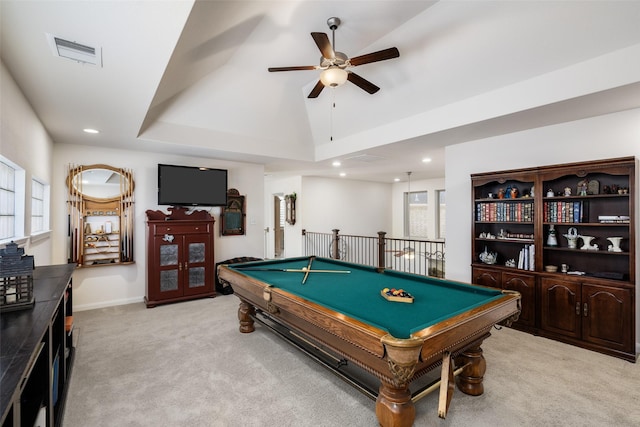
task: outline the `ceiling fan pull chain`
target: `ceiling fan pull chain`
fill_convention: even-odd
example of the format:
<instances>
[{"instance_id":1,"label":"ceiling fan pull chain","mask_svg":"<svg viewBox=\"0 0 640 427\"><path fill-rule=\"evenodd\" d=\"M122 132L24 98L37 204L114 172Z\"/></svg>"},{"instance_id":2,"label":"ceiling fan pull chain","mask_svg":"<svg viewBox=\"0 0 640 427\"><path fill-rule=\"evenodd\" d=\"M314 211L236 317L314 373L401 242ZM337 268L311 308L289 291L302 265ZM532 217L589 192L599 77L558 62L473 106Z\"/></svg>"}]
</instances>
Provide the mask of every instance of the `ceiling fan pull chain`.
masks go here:
<instances>
[{"instance_id":1,"label":"ceiling fan pull chain","mask_svg":"<svg viewBox=\"0 0 640 427\"><path fill-rule=\"evenodd\" d=\"M331 94L332 98L330 106L330 140L332 143L333 139L333 111L335 108L335 91L331 89Z\"/></svg>"}]
</instances>

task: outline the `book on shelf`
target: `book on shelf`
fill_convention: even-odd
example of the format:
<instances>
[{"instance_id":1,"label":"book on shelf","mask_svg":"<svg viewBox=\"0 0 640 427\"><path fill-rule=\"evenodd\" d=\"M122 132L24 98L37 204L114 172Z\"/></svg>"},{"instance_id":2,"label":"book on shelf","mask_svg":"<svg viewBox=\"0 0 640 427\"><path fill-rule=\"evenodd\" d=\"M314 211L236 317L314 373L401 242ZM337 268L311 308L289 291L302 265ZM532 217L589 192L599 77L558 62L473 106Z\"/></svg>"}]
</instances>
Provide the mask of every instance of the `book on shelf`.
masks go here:
<instances>
[{"instance_id":1,"label":"book on shelf","mask_svg":"<svg viewBox=\"0 0 640 427\"><path fill-rule=\"evenodd\" d=\"M586 201L545 201L543 205L543 216L544 222L565 223L581 223L585 221Z\"/></svg>"},{"instance_id":2,"label":"book on shelf","mask_svg":"<svg viewBox=\"0 0 640 427\"><path fill-rule=\"evenodd\" d=\"M524 270L535 271L535 245L531 244L532 245L526 245L520 250L517 267L519 269Z\"/></svg>"},{"instance_id":3,"label":"book on shelf","mask_svg":"<svg viewBox=\"0 0 640 427\"><path fill-rule=\"evenodd\" d=\"M529 222L533 221L533 206L532 202L480 202L476 204L476 221L493 222Z\"/></svg>"},{"instance_id":4,"label":"book on shelf","mask_svg":"<svg viewBox=\"0 0 640 427\"><path fill-rule=\"evenodd\" d=\"M629 223L630 221L630 216L624 215L600 215L597 220L601 223Z\"/></svg>"}]
</instances>

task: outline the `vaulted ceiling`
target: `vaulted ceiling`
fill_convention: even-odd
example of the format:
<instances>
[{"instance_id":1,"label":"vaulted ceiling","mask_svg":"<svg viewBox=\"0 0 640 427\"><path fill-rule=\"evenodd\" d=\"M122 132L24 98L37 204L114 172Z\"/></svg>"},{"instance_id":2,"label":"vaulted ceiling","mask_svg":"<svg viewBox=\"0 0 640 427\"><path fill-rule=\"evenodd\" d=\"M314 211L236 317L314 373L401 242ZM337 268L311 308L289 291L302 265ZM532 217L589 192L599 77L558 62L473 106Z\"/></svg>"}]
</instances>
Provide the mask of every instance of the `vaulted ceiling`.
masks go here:
<instances>
[{"instance_id":1,"label":"vaulted ceiling","mask_svg":"<svg viewBox=\"0 0 640 427\"><path fill-rule=\"evenodd\" d=\"M633 108L640 108L640 1L359 1L203 1L29 1L1 0L1 59L56 142L190 155L262 163L268 173L336 176L338 170L330 165L333 160L342 160L341 170L354 179L388 182L413 170L412 179L444 176L443 146ZM318 80L319 70L268 73L267 67L319 65L321 54L310 33L325 32L332 38L326 19L336 16L342 21L335 33L335 49L352 57L396 46L401 57L358 66L352 70L382 89L371 95L350 82L336 88L325 88L317 99L306 98ZM83 64L55 56L46 34L101 49L101 66ZM88 127L101 130L96 136L81 132ZM432 157L432 163L421 163L422 157Z\"/></svg>"}]
</instances>

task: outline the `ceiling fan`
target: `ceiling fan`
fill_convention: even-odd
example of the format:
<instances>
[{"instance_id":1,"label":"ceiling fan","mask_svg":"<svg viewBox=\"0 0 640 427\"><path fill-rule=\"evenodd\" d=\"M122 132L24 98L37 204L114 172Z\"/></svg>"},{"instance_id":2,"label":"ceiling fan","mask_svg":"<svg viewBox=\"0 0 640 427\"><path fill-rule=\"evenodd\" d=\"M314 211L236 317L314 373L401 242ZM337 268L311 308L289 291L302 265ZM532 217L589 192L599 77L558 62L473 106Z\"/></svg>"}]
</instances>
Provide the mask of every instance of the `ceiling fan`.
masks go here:
<instances>
[{"instance_id":1,"label":"ceiling fan","mask_svg":"<svg viewBox=\"0 0 640 427\"><path fill-rule=\"evenodd\" d=\"M320 61L320 65L305 66L275 67L268 68L269 73L270 72L308 70L321 70L320 79L309 94L307 98L317 98L325 86L336 87L346 82L347 80L364 90L370 94L376 93L380 88L367 80L348 69L359 65L391 59L399 57L399 50L395 47L351 58L341 52L334 51L335 43L335 31L341 23L340 19L336 17L332 17L327 20L327 24L332 31L333 43L330 43L327 34L318 32L312 32L311 35L319 49L322 55Z\"/></svg>"}]
</instances>

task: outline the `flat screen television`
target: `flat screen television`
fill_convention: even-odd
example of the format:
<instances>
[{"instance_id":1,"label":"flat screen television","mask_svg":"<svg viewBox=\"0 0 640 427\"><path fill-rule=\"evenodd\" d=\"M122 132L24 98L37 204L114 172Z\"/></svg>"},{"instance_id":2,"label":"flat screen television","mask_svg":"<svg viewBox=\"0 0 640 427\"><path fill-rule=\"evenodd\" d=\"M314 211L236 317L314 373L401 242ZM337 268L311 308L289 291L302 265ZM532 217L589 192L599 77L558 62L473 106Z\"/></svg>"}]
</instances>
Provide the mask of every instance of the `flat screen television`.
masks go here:
<instances>
[{"instance_id":1,"label":"flat screen television","mask_svg":"<svg viewBox=\"0 0 640 427\"><path fill-rule=\"evenodd\" d=\"M208 168L162 164L158 164L158 205L191 206L225 206L227 201L227 170Z\"/></svg>"}]
</instances>

